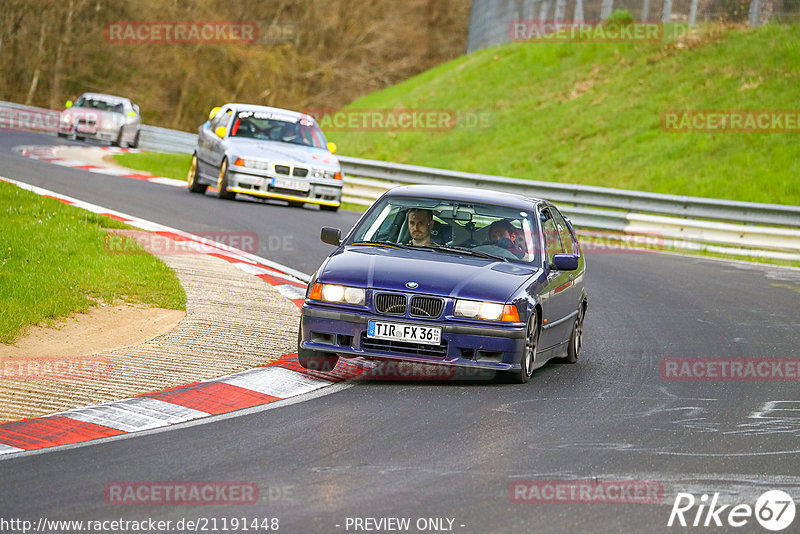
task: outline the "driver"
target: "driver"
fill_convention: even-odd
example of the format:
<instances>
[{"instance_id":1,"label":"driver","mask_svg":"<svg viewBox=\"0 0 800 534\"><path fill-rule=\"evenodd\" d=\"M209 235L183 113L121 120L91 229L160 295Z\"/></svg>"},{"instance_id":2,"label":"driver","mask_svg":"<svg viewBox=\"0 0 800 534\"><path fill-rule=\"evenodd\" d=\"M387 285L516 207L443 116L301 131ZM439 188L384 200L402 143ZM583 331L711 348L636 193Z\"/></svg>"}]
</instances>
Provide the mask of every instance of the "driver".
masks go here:
<instances>
[{"instance_id":1,"label":"driver","mask_svg":"<svg viewBox=\"0 0 800 534\"><path fill-rule=\"evenodd\" d=\"M411 238L411 244L417 246L429 246L432 244L431 237L431 232L434 226L434 223L431 210L427 209L415 208L408 211L408 228Z\"/></svg>"}]
</instances>

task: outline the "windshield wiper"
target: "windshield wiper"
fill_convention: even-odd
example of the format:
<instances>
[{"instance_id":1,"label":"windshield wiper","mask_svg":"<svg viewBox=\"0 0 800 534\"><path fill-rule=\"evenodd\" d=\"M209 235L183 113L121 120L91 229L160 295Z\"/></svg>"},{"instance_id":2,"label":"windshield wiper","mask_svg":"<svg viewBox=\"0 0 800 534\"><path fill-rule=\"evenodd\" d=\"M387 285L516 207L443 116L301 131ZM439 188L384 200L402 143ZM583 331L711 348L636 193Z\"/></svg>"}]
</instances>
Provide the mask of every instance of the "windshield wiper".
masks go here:
<instances>
[{"instance_id":1,"label":"windshield wiper","mask_svg":"<svg viewBox=\"0 0 800 534\"><path fill-rule=\"evenodd\" d=\"M409 248L409 246L391 241L387 240L381 240L373 241L369 240L367 241L357 241L351 244L354 245L372 245L387 246L399 248Z\"/></svg>"},{"instance_id":2,"label":"windshield wiper","mask_svg":"<svg viewBox=\"0 0 800 534\"><path fill-rule=\"evenodd\" d=\"M476 251L465 247L453 246L446 246L433 244L428 247L445 252L456 253L460 253L490 259L494 259L506 262L509 262L508 258L501 256L483 252Z\"/></svg>"}]
</instances>

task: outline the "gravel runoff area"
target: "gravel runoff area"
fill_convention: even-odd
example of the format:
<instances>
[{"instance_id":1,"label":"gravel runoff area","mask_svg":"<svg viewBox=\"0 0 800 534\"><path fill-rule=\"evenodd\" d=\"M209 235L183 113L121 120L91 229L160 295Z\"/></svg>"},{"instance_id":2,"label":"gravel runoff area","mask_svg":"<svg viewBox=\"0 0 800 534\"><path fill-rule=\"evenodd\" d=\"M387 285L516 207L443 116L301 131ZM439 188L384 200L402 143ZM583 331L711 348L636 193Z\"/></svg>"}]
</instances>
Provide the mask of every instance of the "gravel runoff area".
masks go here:
<instances>
[{"instance_id":1,"label":"gravel runoff area","mask_svg":"<svg viewBox=\"0 0 800 534\"><path fill-rule=\"evenodd\" d=\"M283 355L295 352L300 313L299 308L269 284L221 259L202 254L160 256L176 273L187 295L186 317L170 332L131 347L96 353L87 358L110 363L100 378L73 380L0 380L0 422L36 417L78 407L97 404L214 378L256 367L278 359Z\"/></svg>"}]
</instances>

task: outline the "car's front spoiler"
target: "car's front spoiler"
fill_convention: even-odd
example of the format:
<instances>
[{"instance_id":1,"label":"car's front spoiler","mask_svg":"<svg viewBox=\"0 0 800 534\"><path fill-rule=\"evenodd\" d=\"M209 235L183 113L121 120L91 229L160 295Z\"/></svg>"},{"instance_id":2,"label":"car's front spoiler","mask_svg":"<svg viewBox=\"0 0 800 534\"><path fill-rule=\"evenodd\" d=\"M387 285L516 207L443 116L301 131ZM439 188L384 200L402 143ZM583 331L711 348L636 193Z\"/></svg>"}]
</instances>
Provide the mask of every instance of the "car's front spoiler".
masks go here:
<instances>
[{"instance_id":1,"label":"car's front spoiler","mask_svg":"<svg viewBox=\"0 0 800 534\"><path fill-rule=\"evenodd\" d=\"M325 201L306 197L259 191L228 187L228 191L254 196L284 200L301 202L329 206L340 206L340 202Z\"/></svg>"},{"instance_id":2,"label":"car's front spoiler","mask_svg":"<svg viewBox=\"0 0 800 534\"><path fill-rule=\"evenodd\" d=\"M515 330L499 329L496 327L487 327L468 325L453 325L441 324L444 333L468 335L487 336L517 339L525 338L526 333L524 329ZM316 317L325 319L349 322L366 325L368 319L366 316L358 314L332 310L325 310L304 306L302 310L303 316L312 317ZM402 318L376 316L375 319L416 323L413 319L410 320ZM429 323L419 323L427 325Z\"/></svg>"},{"instance_id":3,"label":"car's front spoiler","mask_svg":"<svg viewBox=\"0 0 800 534\"><path fill-rule=\"evenodd\" d=\"M485 326L424 321L406 318L380 316L367 312L351 312L315 307L314 302L308 302L302 309L300 350L335 353L346 358L362 357L369 359L389 361L408 361L441 365L499 370L519 369L519 359L525 343L526 327L522 323L511 326L491 325ZM375 349L364 346L363 337L370 319L375 319L429 326L433 324L442 327L442 354L434 354L435 349L425 347L421 350Z\"/></svg>"}]
</instances>

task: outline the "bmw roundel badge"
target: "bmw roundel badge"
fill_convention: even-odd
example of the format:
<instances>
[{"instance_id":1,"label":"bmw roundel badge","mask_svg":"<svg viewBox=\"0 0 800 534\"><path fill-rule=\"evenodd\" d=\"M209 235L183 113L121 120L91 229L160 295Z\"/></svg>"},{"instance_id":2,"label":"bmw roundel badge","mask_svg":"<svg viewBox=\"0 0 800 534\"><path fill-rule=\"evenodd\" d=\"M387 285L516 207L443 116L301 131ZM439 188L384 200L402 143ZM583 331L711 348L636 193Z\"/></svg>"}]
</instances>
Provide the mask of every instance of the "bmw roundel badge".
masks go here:
<instances>
[{"instance_id":1,"label":"bmw roundel badge","mask_svg":"<svg viewBox=\"0 0 800 534\"><path fill-rule=\"evenodd\" d=\"M407 288L411 289L415 289L419 287L419 284L416 282L410 281L405 284Z\"/></svg>"}]
</instances>

